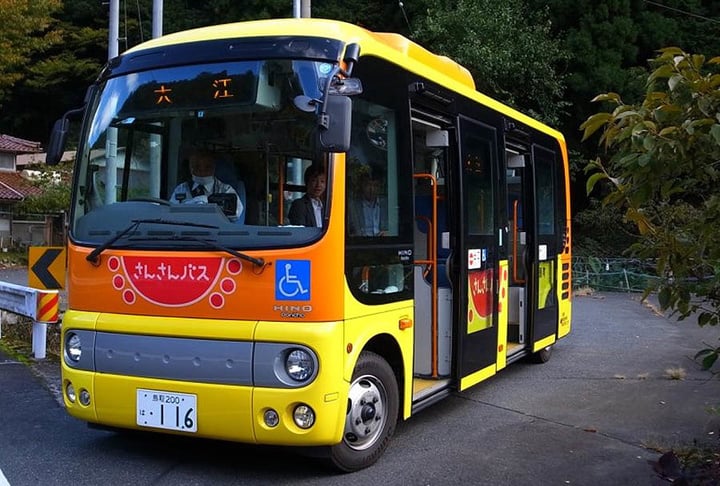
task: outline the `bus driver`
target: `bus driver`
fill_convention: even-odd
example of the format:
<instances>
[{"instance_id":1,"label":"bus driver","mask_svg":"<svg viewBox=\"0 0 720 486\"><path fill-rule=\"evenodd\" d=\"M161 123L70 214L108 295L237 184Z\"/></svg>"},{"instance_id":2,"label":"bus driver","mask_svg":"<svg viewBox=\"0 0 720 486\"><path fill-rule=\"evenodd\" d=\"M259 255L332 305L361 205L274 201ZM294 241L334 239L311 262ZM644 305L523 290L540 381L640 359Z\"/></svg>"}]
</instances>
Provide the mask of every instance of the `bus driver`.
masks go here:
<instances>
[{"instance_id":1,"label":"bus driver","mask_svg":"<svg viewBox=\"0 0 720 486\"><path fill-rule=\"evenodd\" d=\"M209 151L198 149L193 149L189 154L189 166L191 174L191 180L183 182L176 187L170 199L171 203L177 203L204 204L208 203L208 196L215 194L235 194L237 203L234 219L237 219L243 213L243 204L235 189L230 185L219 180L215 175L215 166L214 155Z\"/></svg>"}]
</instances>

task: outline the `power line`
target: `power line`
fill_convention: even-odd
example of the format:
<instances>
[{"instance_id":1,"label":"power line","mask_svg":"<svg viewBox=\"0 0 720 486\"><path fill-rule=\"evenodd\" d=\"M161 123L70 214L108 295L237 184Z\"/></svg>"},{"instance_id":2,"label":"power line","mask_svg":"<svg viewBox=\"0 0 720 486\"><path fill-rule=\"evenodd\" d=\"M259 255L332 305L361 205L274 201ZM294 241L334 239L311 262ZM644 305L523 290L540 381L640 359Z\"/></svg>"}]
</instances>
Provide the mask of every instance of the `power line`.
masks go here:
<instances>
[{"instance_id":1,"label":"power line","mask_svg":"<svg viewBox=\"0 0 720 486\"><path fill-rule=\"evenodd\" d=\"M409 22L407 15L405 11L403 2L402 1L398 1L398 5L403 15L405 21L408 27L409 33L410 34L412 34L412 29Z\"/></svg>"},{"instance_id":2,"label":"power line","mask_svg":"<svg viewBox=\"0 0 720 486\"><path fill-rule=\"evenodd\" d=\"M139 0L136 0L137 13L139 29L140 33L140 43L144 42L144 36L142 20L141 11L140 7Z\"/></svg>"},{"instance_id":3,"label":"power line","mask_svg":"<svg viewBox=\"0 0 720 486\"><path fill-rule=\"evenodd\" d=\"M649 0L644 0L645 3L649 4L669 10L673 11L689 16L715 23L720 23L720 20L707 17L701 15L686 11L676 8L665 5Z\"/></svg>"}]
</instances>

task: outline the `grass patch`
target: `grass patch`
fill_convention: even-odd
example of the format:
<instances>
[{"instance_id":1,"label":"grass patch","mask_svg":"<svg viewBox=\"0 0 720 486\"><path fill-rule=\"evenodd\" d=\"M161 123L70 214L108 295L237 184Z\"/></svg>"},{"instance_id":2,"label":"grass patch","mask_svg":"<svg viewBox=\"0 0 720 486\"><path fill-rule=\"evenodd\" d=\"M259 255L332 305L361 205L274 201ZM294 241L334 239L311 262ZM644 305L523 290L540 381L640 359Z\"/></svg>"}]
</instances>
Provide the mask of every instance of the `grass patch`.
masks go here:
<instances>
[{"instance_id":1,"label":"grass patch","mask_svg":"<svg viewBox=\"0 0 720 486\"><path fill-rule=\"evenodd\" d=\"M687 373L685 369L681 367L676 367L672 368L667 368L665 371L665 377L671 380L682 380L686 377Z\"/></svg>"},{"instance_id":2,"label":"grass patch","mask_svg":"<svg viewBox=\"0 0 720 486\"><path fill-rule=\"evenodd\" d=\"M720 480L720 448L707 446L683 447L666 452L656 461L651 461L652 466L657 475L673 484L684 485L718 485Z\"/></svg>"},{"instance_id":3,"label":"grass patch","mask_svg":"<svg viewBox=\"0 0 720 486\"><path fill-rule=\"evenodd\" d=\"M32 350L32 341L33 323L32 319L20 316L10 315L7 314L3 317L1 327L2 337L0 340L0 344L5 352L13 356L16 360L26 363L30 362L34 357ZM59 324L48 324L46 336L46 354L48 358L58 359L60 354L60 332L61 328Z\"/></svg>"},{"instance_id":4,"label":"grass patch","mask_svg":"<svg viewBox=\"0 0 720 486\"><path fill-rule=\"evenodd\" d=\"M30 362L31 346L26 345L26 343L13 341L6 339L4 336L0 341L0 348L5 353L9 355L14 359L22 363L27 364Z\"/></svg>"}]
</instances>

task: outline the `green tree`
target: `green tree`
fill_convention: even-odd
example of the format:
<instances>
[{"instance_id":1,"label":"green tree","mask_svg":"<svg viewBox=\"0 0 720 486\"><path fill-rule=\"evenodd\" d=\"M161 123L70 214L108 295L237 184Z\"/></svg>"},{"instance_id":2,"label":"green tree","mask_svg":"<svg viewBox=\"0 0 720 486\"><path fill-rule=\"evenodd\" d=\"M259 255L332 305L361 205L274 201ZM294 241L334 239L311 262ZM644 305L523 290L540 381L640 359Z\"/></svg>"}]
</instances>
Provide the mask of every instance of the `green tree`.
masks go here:
<instances>
[{"instance_id":1,"label":"green tree","mask_svg":"<svg viewBox=\"0 0 720 486\"><path fill-rule=\"evenodd\" d=\"M548 9L552 23L551 32L561 40L563 49L570 54L567 63L566 95L573 108L565 119L562 127L572 147L580 148L576 127L594 111L590 101L597 93L610 92L622 93L625 101L636 102L643 98L644 81L647 77L647 60L655 56L657 50L669 45L677 46L688 52L709 55L719 52L720 44L717 34L717 19L720 12L720 3L700 0L665 0L651 3L643 0L527 0L531 9Z\"/></svg>"},{"instance_id":2,"label":"green tree","mask_svg":"<svg viewBox=\"0 0 720 486\"><path fill-rule=\"evenodd\" d=\"M42 189L42 193L38 195L29 196L15 206L14 213L18 215L37 214L52 214L61 213L70 207L71 186L73 162L65 162L53 167L42 165L32 168L40 173L33 181L32 179L32 184Z\"/></svg>"},{"instance_id":3,"label":"green tree","mask_svg":"<svg viewBox=\"0 0 720 486\"><path fill-rule=\"evenodd\" d=\"M566 104L562 100L564 89L563 76L561 72L566 56L559 43L550 34L550 23L545 10L529 10L523 0L511 0L499 3L491 0L457 0L451 1L435 2L415 29L414 36L422 45L435 52L447 55L469 69L473 75L478 90L553 124L557 124Z\"/></svg>"},{"instance_id":4,"label":"green tree","mask_svg":"<svg viewBox=\"0 0 720 486\"><path fill-rule=\"evenodd\" d=\"M16 84L7 99L0 114L0 132L12 133L33 140L45 141L55 120L67 110L81 105L87 87L97 76L107 57L107 8L93 0L66 0L61 9L55 12L54 32L62 40L30 57L24 70L25 78Z\"/></svg>"},{"instance_id":5,"label":"green tree","mask_svg":"<svg viewBox=\"0 0 720 486\"><path fill-rule=\"evenodd\" d=\"M50 29L52 23L51 14L60 7L60 0L0 0L0 48L0 106L12 87L25 76L25 67L33 53L44 50L59 41L59 32Z\"/></svg>"},{"instance_id":6,"label":"green tree","mask_svg":"<svg viewBox=\"0 0 720 486\"><path fill-rule=\"evenodd\" d=\"M707 60L703 55L694 55L677 48L666 48L651 62L652 70L647 80L647 91L643 101L635 104L626 104L617 93L608 93L597 96L594 101L609 103L614 109L593 114L582 125L585 140L600 130L599 143L605 153L587 165L591 174L587 182L588 193L602 180L605 184L605 203L623 207L626 218L637 226L641 239L631 248L637 256L657 259L657 275L664 278L659 286L659 301L664 309L670 309L683 319L695 314L700 325L718 325L720 320L720 230L720 75L717 68L720 63L720 56ZM706 368L712 367L720 354L720 345L702 350L698 355Z\"/></svg>"}]
</instances>

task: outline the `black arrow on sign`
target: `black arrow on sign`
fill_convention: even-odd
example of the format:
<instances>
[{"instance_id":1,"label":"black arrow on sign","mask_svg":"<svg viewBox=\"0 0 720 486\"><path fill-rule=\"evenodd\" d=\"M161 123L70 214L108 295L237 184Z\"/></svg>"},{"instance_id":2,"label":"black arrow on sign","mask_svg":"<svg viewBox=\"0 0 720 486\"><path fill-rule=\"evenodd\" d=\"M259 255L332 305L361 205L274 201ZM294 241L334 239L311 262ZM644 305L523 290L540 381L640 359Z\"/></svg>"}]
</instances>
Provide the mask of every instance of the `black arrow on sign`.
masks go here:
<instances>
[{"instance_id":1,"label":"black arrow on sign","mask_svg":"<svg viewBox=\"0 0 720 486\"><path fill-rule=\"evenodd\" d=\"M62 286L49 271L50 266L61 252L61 249L47 249L31 268L33 272L38 278L45 288L50 290L55 289L61 289Z\"/></svg>"}]
</instances>

